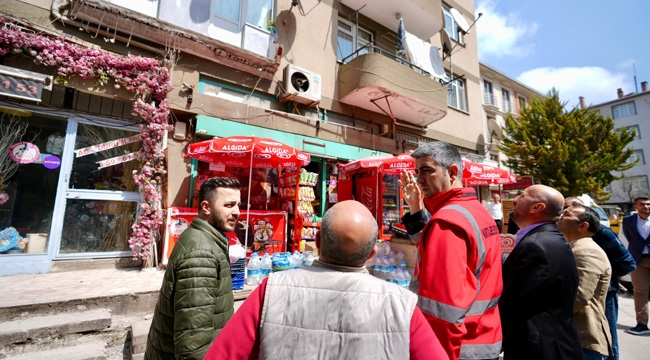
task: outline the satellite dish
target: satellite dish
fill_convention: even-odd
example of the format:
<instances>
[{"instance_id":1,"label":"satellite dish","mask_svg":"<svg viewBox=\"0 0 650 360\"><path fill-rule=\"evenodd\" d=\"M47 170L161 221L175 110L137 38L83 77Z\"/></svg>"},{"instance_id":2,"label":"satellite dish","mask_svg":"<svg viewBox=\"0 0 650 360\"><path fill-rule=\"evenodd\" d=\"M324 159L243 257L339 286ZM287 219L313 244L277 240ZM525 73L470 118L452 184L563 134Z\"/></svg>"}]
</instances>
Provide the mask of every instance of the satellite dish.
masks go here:
<instances>
[{"instance_id":1,"label":"satellite dish","mask_svg":"<svg viewBox=\"0 0 650 360\"><path fill-rule=\"evenodd\" d=\"M442 28L440 32L442 46L443 52L444 54L451 55L452 46L451 43L450 38L446 30L447 29Z\"/></svg>"},{"instance_id":2,"label":"satellite dish","mask_svg":"<svg viewBox=\"0 0 650 360\"><path fill-rule=\"evenodd\" d=\"M500 127L496 122L494 119L488 119L488 129L490 133L490 135L493 140L500 141L502 138L502 131Z\"/></svg>"},{"instance_id":3,"label":"satellite dish","mask_svg":"<svg viewBox=\"0 0 650 360\"><path fill-rule=\"evenodd\" d=\"M452 17L457 24L460 29L463 33L469 33L469 25L463 16L459 11L454 8L451 8L450 11Z\"/></svg>"}]
</instances>

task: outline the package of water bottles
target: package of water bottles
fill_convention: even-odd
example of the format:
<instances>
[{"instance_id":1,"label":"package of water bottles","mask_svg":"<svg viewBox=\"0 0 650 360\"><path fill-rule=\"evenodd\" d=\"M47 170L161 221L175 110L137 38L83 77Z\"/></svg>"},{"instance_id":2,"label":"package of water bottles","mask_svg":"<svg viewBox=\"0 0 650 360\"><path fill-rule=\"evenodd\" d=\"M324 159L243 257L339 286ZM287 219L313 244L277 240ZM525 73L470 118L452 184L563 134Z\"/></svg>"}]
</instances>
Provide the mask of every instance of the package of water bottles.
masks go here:
<instances>
[{"instance_id":1,"label":"package of water bottles","mask_svg":"<svg viewBox=\"0 0 650 360\"><path fill-rule=\"evenodd\" d=\"M411 281L411 276L407 268L405 254L400 250L396 252L390 248L390 244L387 242L379 240L377 243L377 253L375 257L372 261L372 274L376 277L391 282L408 289Z\"/></svg>"},{"instance_id":2,"label":"package of water bottles","mask_svg":"<svg viewBox=\"0 0 650 360\"><path fill-rule=\"evenodd\" d=\"M310 266L316 258L311 252L306 252L303 254L295 250L294 253L284 252L274 253L272 256L267 253L260 257L257 252L253 253L248 263L247 276L245 282L248 285L258 285L273 272L297 269L303 267Z\"/></svg>"}]
</instances>

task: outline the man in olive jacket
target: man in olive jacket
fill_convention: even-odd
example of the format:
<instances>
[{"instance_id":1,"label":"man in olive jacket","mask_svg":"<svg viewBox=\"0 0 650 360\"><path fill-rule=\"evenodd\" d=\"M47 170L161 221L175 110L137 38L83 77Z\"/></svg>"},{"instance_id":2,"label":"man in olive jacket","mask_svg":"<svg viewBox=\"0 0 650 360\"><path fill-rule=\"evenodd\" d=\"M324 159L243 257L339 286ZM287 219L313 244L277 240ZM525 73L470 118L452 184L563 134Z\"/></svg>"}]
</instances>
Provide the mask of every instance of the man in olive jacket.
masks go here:
<instances>
[{"instance_id":1,"label":"man in olive jacket","mask_svg":"<svg viewBox=\"0 0 650 360\"><path fill-rule=\"evenodd\" d=\"M145 355L146 360L171 359L203 359L212 342L234 313L234 301L228 254L228 239L224 232L232 232L239 216L240 192L241 186L237 179L216 177L208 180L202 185L199 194L199 216L193 220L189 228L184 231L175 246L169 260L148 337Z\"/></svg>"}]
</instances>

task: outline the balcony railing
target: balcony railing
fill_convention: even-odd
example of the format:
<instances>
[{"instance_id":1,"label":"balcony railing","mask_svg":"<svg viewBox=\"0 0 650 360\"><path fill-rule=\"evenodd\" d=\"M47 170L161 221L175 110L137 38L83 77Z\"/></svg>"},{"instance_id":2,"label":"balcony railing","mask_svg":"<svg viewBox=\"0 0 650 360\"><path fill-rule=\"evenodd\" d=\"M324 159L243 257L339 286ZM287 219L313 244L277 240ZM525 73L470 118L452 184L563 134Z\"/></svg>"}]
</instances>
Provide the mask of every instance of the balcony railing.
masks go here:
<instances>
[{"instance_id":1,"label":"balcony railing","mask_svg":"<svg viewBox=\"0 0 650 360\"><path fill-rule=\"evenodd\" d=\"M420 72L421 74L428 75L435 75L428 72L422 69L418 66L410 62L403 57L395 53L372 44L372 42L361 47L349 55L339 61L346 63L358 56L363 55L367 53L374 53L382 55L395 60L405 66Z\"/></svg>"},{"instance_id":2,"label":"balcony railing","mask_svg":"<svg viewBox=\"0 0 650 360\"><path fill-rule=\"evenodd\" d=\"M485 93L484 96L484 104L487 105L497 106L497 100L495 95L490 93Z\"/></svg>"},{"instance_id":3,"label":"balcony railing","mask_svg":"<svg viewBox=\"0 0 650 360\"><path fill-rule=\"evenodd\" d=\"M503 112L507 113L512 112L513 108L512 107L512 102L508 101L509 100L504 100L503 103Z\"/></svg>"}]
</instances>

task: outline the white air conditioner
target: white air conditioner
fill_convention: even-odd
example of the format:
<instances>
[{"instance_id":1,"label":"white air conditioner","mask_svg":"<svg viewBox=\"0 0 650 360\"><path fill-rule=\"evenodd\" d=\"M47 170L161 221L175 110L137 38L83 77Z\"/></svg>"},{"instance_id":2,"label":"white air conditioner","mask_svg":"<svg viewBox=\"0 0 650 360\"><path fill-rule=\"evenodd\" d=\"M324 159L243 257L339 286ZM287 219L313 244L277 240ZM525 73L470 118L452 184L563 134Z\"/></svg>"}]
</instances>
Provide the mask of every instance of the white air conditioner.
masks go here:
<instances>
[{"instance_id":1,"label":"white air conditioner","mask_svg":"<svg viewBox=\"0 0 650 360\"><path fill-rule=\"evenodd\" d=\"M292 101L304 104L313 104L321 100L321 83L322 79L320 75L290 64L286 66L284 75L285 93L284 97Z\"/></svg>"}]
</instances>

